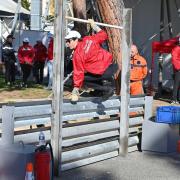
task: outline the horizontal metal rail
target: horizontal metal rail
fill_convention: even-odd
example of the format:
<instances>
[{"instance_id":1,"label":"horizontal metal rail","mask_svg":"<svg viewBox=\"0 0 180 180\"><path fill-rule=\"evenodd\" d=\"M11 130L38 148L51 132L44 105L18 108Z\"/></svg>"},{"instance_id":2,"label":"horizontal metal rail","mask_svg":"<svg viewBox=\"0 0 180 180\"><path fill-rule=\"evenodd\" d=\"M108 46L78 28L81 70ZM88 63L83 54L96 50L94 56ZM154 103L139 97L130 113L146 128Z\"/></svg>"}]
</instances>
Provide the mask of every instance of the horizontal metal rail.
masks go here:
<instances>
[{"instance_id":1,"label":"horizontal metal rail","mask_svg":"<svg viewBox=\"0 0 180 180\"><path fill-rule=\"evenodd\" d=\"M62 170L66 170L113 157L118 156L119 142L119 138L120 134L119 130L120 122L120 96L114 96L105 101L101 98L83 98L75 105L68 100L64 100L63 105L63 116L62 139ZM43 131L47 141L50 141L51 135L51 116L52 112L51 101L39 101L35 102L28 102L11 104L11 106L15 106L14 111L14 120L15 132L14 141L18 142L21 140L28 144L37 143L38 139L39 131ZM142 124L144 119L145 98L144 96L136 97L130 97L129 120L129 139L128 141L129 151L137 150L137 145L139 141L138 135L141 131ZM46 126L44 127L31 129L26 127L43 124ZM2 110L0 107L0 131L1 129Z\"/></svg>"}]
</instances>

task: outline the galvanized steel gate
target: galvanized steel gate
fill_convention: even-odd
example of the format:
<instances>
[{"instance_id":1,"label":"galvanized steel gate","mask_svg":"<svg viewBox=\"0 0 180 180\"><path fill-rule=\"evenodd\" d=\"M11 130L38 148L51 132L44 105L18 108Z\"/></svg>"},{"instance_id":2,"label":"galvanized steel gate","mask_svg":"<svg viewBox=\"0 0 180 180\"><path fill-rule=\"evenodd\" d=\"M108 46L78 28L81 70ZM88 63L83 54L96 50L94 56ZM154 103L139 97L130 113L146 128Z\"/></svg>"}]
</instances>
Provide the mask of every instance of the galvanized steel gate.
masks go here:
<instances>
[{"instance_id":1,"label":"galvanized steel gate","mask_svg":"<svg viewBox=\"0 0 180 180\"><path fill-rule=\"evenodd\" d=\"M63 106L63 125L61 131L62 131L61 160L60 165L62 170L66 170L92 163L117 156L119 155L120 141L120 102L119 97L115 96L108 100L102 101L98 98L92 98L80 101L77 105L73 105L68 101L64 101ZM40 101L36 102L18 103L1 107L0 109L0 120L2 117L7 117L9 113L13 114L15 127L14 138L15 142L22 140L26 143L37 143L39 131L44 131L47 140L51 140L51 116L52 110L51 105L51 101ZM152 107L152 97L144 96L146 97L133 97L130 99L129 120L129 127L128 150L131 151L137 150L137 145L139 142L138 136L141 131L141 126L144 118L148 117ZM45 124L45 127L41 128L36 128L30 129L29 126L33 126L36 124ZM0 126L2 128L2 121ZM12 106L14 107L12 111Z\"/></svg>"}]
</instances>

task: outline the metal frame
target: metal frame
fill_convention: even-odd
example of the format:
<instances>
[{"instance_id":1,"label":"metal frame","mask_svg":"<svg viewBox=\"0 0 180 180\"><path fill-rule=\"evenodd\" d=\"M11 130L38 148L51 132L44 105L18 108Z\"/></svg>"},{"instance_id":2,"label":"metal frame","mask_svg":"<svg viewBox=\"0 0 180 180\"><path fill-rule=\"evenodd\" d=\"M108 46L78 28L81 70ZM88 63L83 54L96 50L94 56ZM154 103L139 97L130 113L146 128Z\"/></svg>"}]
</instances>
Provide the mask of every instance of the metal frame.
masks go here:
<instances>
[{"instance_id":1,"label":"metal frame","mask_svg":"<svg viewBox=\"0 0 180 180\"><path fill-rule=\"evenodd\" d=\"M103 101L98 98L81 99L77 104L77 106L72 105L69 100L63 101L63 113L61 121L53 121L56 119L51 120L51 115L54 110L52 108L51 101L46 101L28 102L11 104L7 105L13 110L10 115L8 108L5 104L0 105L4 108L0 108L0 129L7 129L11 128L4 136L11 134L14 134L14 141L17 142L22 140L26 143L37 143L39 131L43 131L47 141L52 140L60 144L53 144L58 150L59 159L57 161L57 168L58 172L66 170L102 160L114 157L119 155L119 149L120 145L119 140L121 130L120 125L121 119L119 119L120 113L122 109L120 100L118 96L115 96L106 101ZM139 142L138 134L140 133L143 121L151 116L152 106L152 97L142 96L130 97L129 112L136 113L132 117L130 113L128 125L128 142L127 147L128 153L137 149L137 145ZM55 132L53 129L58 122L61 126L55 128L60 130L57 139L51 139ZM35 124L45 124L45 127L41 128L35 128L31 129L26 127L37 125ZM9 123L14 121L15 133L12 129L13 125ZM1 122L2 117L4 122L9 122L2 124ZM9 143L12 143L12 139L8 139ZM23 128L25 130L18 130Z\"/></svg>"}]
</instances>

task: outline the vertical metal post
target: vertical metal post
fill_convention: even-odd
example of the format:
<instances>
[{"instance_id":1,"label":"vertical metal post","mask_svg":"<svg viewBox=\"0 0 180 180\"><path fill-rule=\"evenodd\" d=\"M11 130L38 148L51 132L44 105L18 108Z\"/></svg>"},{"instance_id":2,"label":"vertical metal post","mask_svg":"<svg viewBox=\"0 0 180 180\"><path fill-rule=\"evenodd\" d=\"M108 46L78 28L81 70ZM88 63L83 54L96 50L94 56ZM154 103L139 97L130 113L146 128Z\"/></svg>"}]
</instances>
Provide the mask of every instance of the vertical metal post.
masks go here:
<instances>
[{"instance_id":1,"label":"vertical metal post","mask_svg":"<svg viewBox=\"0 0 180 180\"><path fill-rule=\"evenodd\" d=\"M173 36L172 24L171 17L170 4L169 0L166 0L167 11L167 15L169 27L169 35L171 39Z\"/></svg>"},{"instance_id":2,"label":"vertical metal post","mask_svg":"<svg viewBox=\"0 0 180 180\"><path fill-rule=\"evenodd\" d=\"M120 124L120 154L125 156L128 152L128 142L129 124L129 112L130 96L129 92L130 82L130 51L132 40L131 42L132 20L132 10L130 9L124 9L123 12L123 22L122 41L122 63L121 82L121 105Z\"/></svg>"},{"instance_id":3,"label":"vertical metal post","mask_svg":"<svg viewBox=\"0 0 180 180\"><path fill-rule=\"evenodd\" d=\"M163 62L163 55L159 53L158 66L158 95L161 96L162 90L162 78ZM164 0L161 0L161 5L160 20L160 41L163 41L164 37Z\"/></svg>"},{"instance_id":4,"label":"vertical metal post","mask_svg":"<svg viewBox=\"0 0 180 180\"><path fill-rule=\"evenodd\" d=\"M14 107L12 106L2 106L2 138L1 143L4 145L12 145L14 142Z\"/></svg>"},{"instance_id":5,"label":"vertical metal post","mask_svg":"<svg viewBox=\"0 0 180 180\"><path fill-rule=\"evenodd\" d=\"M160 20L160 41L163 41L164 27L164 0L161 0L161 7ZM161 31L161 29L162 29L162 30Z\"/></svg>"},{"instance_id":6,"label":"vertical metal post","mask_svg":"<svg viewBox=\"0 0 180 180\"><path fill-rule=\"evenodd\" d=\"M19 18L18 17L20 16L21 4L21 0L18 0L18 2L15 14L12 27L11 29L11 33L12 35L15 31L18 23Z\"/></svg>"},{"instance_id":7,"label":"vertical metal post","mask_svg":"<svg viewBox=\"0 0 180 180\"><path fill-rule=\"evenodd\" d=\"M152 110L153 106L153 97L151 96L145 96L145 103L144 116L144 120L147 120L152 117L152 116L153 108Z\"/></svg>"},{"instance_id":8,"label":"vertical metal post","mask_svg":"<svg viewBox=\"0 0 180 180\"><path fill-rule=\"evenodd\" d=\"M64 18L64 8L64 4L67 3L63 0L56 0L55 3L55 27L54 32L55 30L54 41L54 64L53 69L54 67L53 87L53 91L54 95L53 100L53 110L51 130L51 141L53 149L54 157L54 161L55 175L58 176L61 170L61 152L62 132L62 124L63 108L62 110L63 104L63 88L64 68Z\"/></svg>"},{"instance_id":9,"label":"vertical metal post","mask_svg":"<svg viewBox=\"0 0 180 180\"><path fill-rule=\"evenodd\" d=\"M2 60L2 19L0 17L0 63Z\"/></svg>"},{"instance_id":10,"label":"vertical metal post","mask_svg":"<svg viewBox=\"0 0 180 180\"><path fill-rule=\"evenodd\" d=\"M31 30L41 30L42 24L41 26L42 22L42 17L41 19L42 15L42 0L31 0L31 22L30 24Z\"/></svg>"}]
</instances>

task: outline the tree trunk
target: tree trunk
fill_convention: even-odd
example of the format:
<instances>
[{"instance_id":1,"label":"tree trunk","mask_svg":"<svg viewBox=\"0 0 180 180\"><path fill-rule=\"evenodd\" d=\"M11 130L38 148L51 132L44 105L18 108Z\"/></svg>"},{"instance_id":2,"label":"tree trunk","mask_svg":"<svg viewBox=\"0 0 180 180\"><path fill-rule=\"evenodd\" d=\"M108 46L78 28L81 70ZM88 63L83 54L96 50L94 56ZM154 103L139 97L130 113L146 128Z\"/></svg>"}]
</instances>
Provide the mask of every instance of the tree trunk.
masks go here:
<instances>
[{"instance_id":1,"label":"tree trunk","mask_svg":"<svg viewBox=\"0 0 180 180\"><path fill-rule=\"evenodd\" d=\"M103 22L105 23L122 26L123 22L122 24L123 19L122 18L123 14L123 10L124 6L123 0L108 0L106 1L102 0L98 0L97 2ZM118 63L118 64L121 69L121 30L113 28L105 28L107 29L108 37L109 49L110 51L113 55L113 60ZM120 90L120 78L117 78L116 85L116 93L119 94Z\"/></svg>"},{"instance_id":2,"label":"tree trunk","mask_svg":"<svg viewBox=\"0 0 180 180\"><path fill-rule=\"evenodd\" d=\"M123 1L121 0L108 0L106 1L102 0L98 0L97 3L99 7L100 12L102 17L103 22L109 24L118 25L122 25L122 17ZM121 30L113 28L107 28L108 37L109 45L110 50L113 55L113 57L114 61L118 62L121 61L120 42L121 44Z\"/></svg>"},{"instance_id":3,"label":"tree trunk","mask_svg":"<svg viewBox=\"0 0 180 180\"><path fill-rule=\"evenodd\" d=\"M86 0L73 0L72 3L73 1L73 5L74 17L82 19L86 19ZM82 36L82 38L85 34L86 36L87 30L87 25L83 23L78 22L74 22L74 29L78 31Z\"/></svg>"},{"instance_id":4,"label":"tree trunk","mask_svg":"<svg viewBox=\"0 0 180 180\"><path fill-rule=\"evenodd\" d=\"M102 21L105 23L116 25L122 25L122 15L123 15L122 11L124 7L124 5L123 0L98 0L94 2L96 2L98 6L98 8L102 17ZM113 55L113 60L118 63L119 67L121 67L121 30L120 30L113 28L105 28L107 29L108 37L109 50ZM73 4L74 16L75 17L83 19L86 19L86 0L73 0ZM87 30L87 28L86 24L79 23L75 22L75 29L81 33L83 35L82 36L86 34ZM118 95L120 91L120 87L119 82L120 82L119 77L116 82L116 91Z\"/></svg>"}]
</instances>

